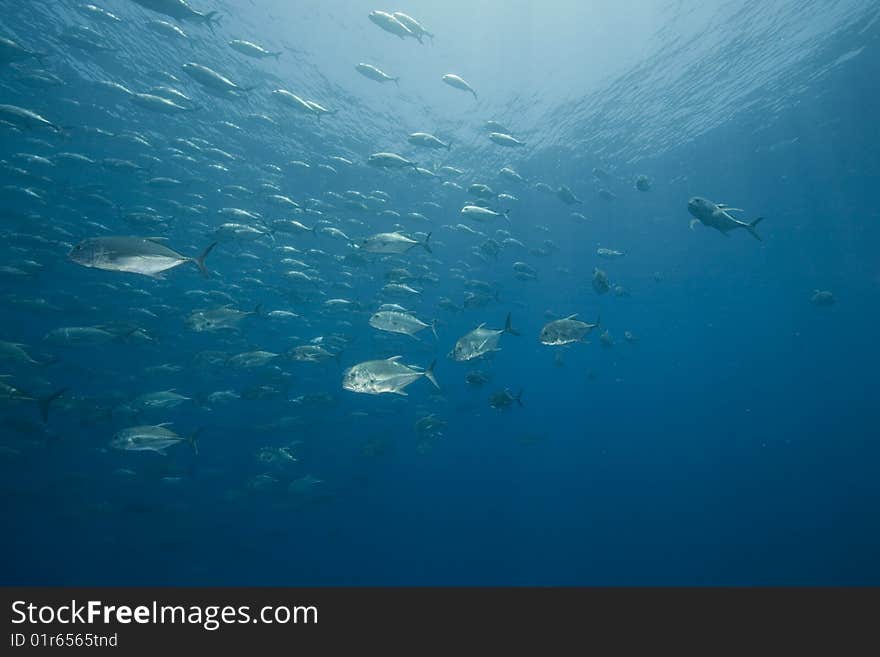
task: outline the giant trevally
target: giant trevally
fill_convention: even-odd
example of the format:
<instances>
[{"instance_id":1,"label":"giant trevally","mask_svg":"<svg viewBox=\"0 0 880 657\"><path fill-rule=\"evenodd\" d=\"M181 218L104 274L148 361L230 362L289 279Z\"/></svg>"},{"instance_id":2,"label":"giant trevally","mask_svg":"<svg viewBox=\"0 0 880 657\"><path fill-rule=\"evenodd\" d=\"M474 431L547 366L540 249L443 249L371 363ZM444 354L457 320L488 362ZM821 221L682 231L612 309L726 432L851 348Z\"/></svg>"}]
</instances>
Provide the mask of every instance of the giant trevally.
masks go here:
<instances>
[{"instance_id":1,"label":"giant trevally","mask_svg":"<svg viewBox=\"0 0 880 657\"><path fill-rule=\"evenodd\" d=\"M111 447L125 451L154 451L166 456L166 449L187 441L192 447L195 453L198 454L197 432L187 437L182 437L166 427L172 423L165 423L154 425L145 425L126 428L118 432L110 442Z\"/></svg>"},{"instance_id":2,"label":"giant trevally","mask_svg":"<svg viewBox=\"0 0 880 657\"><path fill-rule=\"evenodd\" d=\"M424 249L430 253L432 252L429 243L431 233L428 233L423 243L419 242L397 232L389 233L378 233L365 238L360 244L360 248L366 252L386 254L395 254L404 253L417 246L421 245Z\"/></svg>"},{"instance_id":3,"label":"giant trevally","mask_svg":"<svg viewBox=\"0 0 880 657\"><path fill-rule=\"evenodd\" d=\"M598 317L594 324L585 323L576 319L577 313L567 317L549 322L542 329L539 335L539 341L543 344L550 346L561 346L583 341L586 336L592 329L600 326L600 321Z\"/></svg>"},{"instance_id":4,"label":"giant trevally","mask_svg":"<svg viewBox=\"0 0 880 657\"><path fill-rule=\"evenodd\" d=\"M463 336L457 341L452 351L447 356L457 361L467 361L482 356L487 353L501 350L498 345L502 335L506 333L514 335L521 335L512 327L510 314L508 314L504 328L499 330L485 328L485 323L481 324L476 328Z\"/></svg>"},{"instance_id":5,"label":"giant trevally","mask_svg":"<svg viewBox=\"0 0 880 657\"><path fill-rule=\"evenodd\" d=\"M217 11L212 11L203 13L194 9L184 0L131 0L135 3L145 8L171 17L181 21L188 21L205 24L213 31L213 23L219 23L220 18Z\"/></svg>"},{"instance_id":6,"label":"giant trevally","mask_svg":"<svg viewBox=\"0 0 880 657\"><path fill-rule=\"evenodd\" d=\"M472 93L475 99L477 99L477 92L463 79L457 75L449 73L442 76L442 81L455 88Z\"/></svg>"},{"instance_id":7,"label":"giant trevally","mask_svg":"<svg viewBox=\"0 0 880 657\"><path fill-rule=\"evenodd\" d=\"M184 63L182 67L187 74L204 88L209 91L218 93L225 97L236 96L252 89L242 87L216 71L206 66L192 62Z\"/></svg>"},{"instance_id":8,"label":"giant trevally","mask_svg":"<svg viewBox=\"0 0 880 657\"><path fill-rule=\"evenodd\" d=\"M433 385L439 389L439 385L433 374L433 370L436 360L425 370L418 369L400 362L401 356L395 356L387 359L367 361L360 363L345 370L343 374L342 388L350 391L368 394L392 393L405 396L404 388L420 378L425 377L429 379Z\"/></svg>"},{"instance_id":9,"label":"giant trevally","mask_svg":"<svg viewBox=\"0 0 880 657\"><path fill-rule=\"evenodd\" d=\"M743 210L737 208L733 208L723 204L718 204L701 197L692 197L688 202L688 211L695 219L691 221L691 229L697 222L709 227L714 228L726 236L732 230L739 228L746 229L758 242L763 240L754 228L762 221L764 217L759 217L750 222L744 222L733 217L730 213Z\"/></svg>"},{"instance_id":10,"label":"giant trevally","mask_svg":"<svg viewBox=\"0 0 880 657\"><path fill-rule=\"evenodd\" d=\"M111 271L120 271L140 274L156 278L162 278L162 273L177 266L190 262L196 264L204 276L209 275L204 261L211 251L216 246L216 242L212 243L198 257L188 257L152 239L134 236L105 236L87 239L73 247L69 254L70 259L83 266Z\"/></svg>"},{"instance_id":11,"label":"giant trevally","mask_svg":"<svg viewBox=\"0 0 880 657\"><path fill-rule=\"evenodd\" d=\"M281 51L270 51L259 45L245 40L236 39L229 42L230 47L240 53L253 58L260 59L270 57L274 57L277 61L282 53Z\"/></svg>"},{"instance_id":12,"label":"giant trevally","mask_svg":"<svg viewBox=\"0 0 880 657\"><path fill-rule=\"evenodd\" d=\"M368 323L373 327L383 331L407 335L415 338L417 333L422 330L430 327L436 339L437 336L436 327L436 320L429 325L407 312L402 312L398 310L380 310L371 316Z\"/></svg>"},{"instance_id":13,"label":"giant trevally","mask_svg":"<svg viewBox=\"0 0 880 657\"><path fill-rule=\"evenodd\" d=\"M364 76L372 80L380 82L392 81L399 86L399 77L393 77L374 66L366 63L358 63L355 67L356 70Z\"/></svg>"}]
</instances>

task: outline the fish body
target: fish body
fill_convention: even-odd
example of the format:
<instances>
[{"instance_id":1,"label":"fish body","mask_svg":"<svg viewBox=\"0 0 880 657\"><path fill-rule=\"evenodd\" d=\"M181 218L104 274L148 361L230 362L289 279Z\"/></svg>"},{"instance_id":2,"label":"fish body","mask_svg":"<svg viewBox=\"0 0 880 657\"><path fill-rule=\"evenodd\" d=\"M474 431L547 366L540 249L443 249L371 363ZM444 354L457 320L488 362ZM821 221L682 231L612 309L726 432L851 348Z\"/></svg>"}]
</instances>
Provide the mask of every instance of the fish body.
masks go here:
<instances>
[{"instance_id":1,"label":"fish body","mask_svg":"<svg viewBox=\"0 0 880 657\"><path fill-rule=\"evenodd\" d=\"M428 378L435 387L439 389L439 385L433 374L433 370L436 360L425 370L401 363L402 356L395 356L387 359L367 361L360 363L349 368L344 371L342 385L343 389L364 394L376 394L391 393L406 396L405 388L422 377Z\"/></svg>"},{"instance_id":2,"label":"fish body","mask_svg":"<svg viewBox=\"0 0 880 657\"><path fill-rule=\"evenodd\" d=\"M205 266L205 259L217 243L210 244L199 256L194 258L183 255L159 242L147 238L132 236L106 236L87 239L73 247L69 254L71 260L82 266L110 271L120 271L139 274L157 278L161 278L162 273L185 263L194 263L205 276L208 272Z\"/></svg>"}]
</instances>

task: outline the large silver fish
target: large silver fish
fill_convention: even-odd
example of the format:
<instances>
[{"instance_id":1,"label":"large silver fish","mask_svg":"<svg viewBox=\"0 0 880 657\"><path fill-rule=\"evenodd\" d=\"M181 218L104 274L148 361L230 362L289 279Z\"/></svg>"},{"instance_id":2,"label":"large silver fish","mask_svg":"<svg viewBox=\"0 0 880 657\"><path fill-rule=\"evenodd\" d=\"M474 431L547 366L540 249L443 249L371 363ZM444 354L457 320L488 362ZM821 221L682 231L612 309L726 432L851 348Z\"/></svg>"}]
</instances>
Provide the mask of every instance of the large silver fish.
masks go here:
<instances>
[{"instance_id":1,"label":"large silver fish","mask_svg":"<svg viewBox=\"0 0 880 657\"><path fill-rule=\"evenodd\" d=\"M344 371L342 385L343 389L366 394L373 394L392 393L406 396L404 389L419 378L424 377L429 379L433 385L439 389L439 385L433 374L433 370L436 360L425 370L418 369L400 362L401 356L396 356L383 360L377 360L362 362Z\"/></svg>"},{"instance_id":2,"label":"large silver fish","mask_svg":"<svg viewBox=\"0 0 880 657\"><path fill-rule=\"evenodd\" d=\"M738 208L732 208L722 204L718 204L701 197L693 197L688 202L688 211L695 218L691 223L691 229L699 222L708 227L714 228L726 236L732 230L739 228L746 229L758 242L762 240L755 227L764 219L760 216L751 222L744 222L733 217L730 212L742 211Z\"/></svg>"},{"instance_id":3,"label":"large silver fish","mask_svg":"<svg viewBox=\"0 0 880 657\"><path fill-rule=\"evenodd\" d=\"M156 241L147 238L132 236L108 236L87 239L73 247L69 255L70 259L83 266L111 271L120 271L140 274L156 278L162 278L162 273L177 266L190 262L196 264L204 276L209 275L204 261L211 251L216 246L216 242L212 243L197 257L188 257Z\"/></svg>"},{"instance_id":4,"label":"large silver fish","mask_svg":"<svg viewBox=\"0 0 880 657\"><path fill-rule=\"evenodd\" d=\"M481 324L476 328L463 336L457 341L453 349L447 356L457 361L467 361L482 356L487 353L501 350L498 346L501 336L506 333L521 335L511 326L511 315L507 314L505 328L498 330L485 328L485 324Z\"/></svg>"},{"instance_id":5,"label":"large silver fish","mask_svg":"<svg viewBox=\"0 0 880 657\"><path fill-rule=\"evenodd\" d=\"M198 454L198 448L195 433L187 437L182 437L166 427L172 423L163 423L156 425L145 425L126 428L118 432L110 442L111 447L125 451L154 451L165 455L168 448L187 441L192 447L195 453Z\"/></svg>"}]
</instances>

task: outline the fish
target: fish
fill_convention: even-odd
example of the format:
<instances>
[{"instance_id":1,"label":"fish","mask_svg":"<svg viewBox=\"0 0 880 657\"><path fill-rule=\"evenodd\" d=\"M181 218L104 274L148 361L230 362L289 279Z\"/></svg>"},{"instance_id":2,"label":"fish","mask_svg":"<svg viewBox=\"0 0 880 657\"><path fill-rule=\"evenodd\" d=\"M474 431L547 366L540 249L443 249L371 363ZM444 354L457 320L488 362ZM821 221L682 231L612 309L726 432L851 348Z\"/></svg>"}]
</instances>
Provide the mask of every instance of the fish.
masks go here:
<instances>
[{"instance_id":1,"label":"fish","mask_svg":"<svg viewBox=\"0 0 880 657\"><path fill-rule=\"evenodd\" d=\"M583 201L574 195L574 194L567 186L563 185L558 188L556 193L558 198L568 205L579 204L583 204Z\"/></svg>"},{"instance_id":2,"label":"fish","mask_svg":"<svg viewBox=\"0 0 880 657\"><path fill-rule=\"evenodd\" d=\"M8 38L0 36L0 64L5 64L24 61L31 59L43 59L46 55L31 50Z\"/></svg>"},{"instance_id":3,"label":"fish","mask_svg":"<svg viewBox=\"0 0 880 657\"><path fill-rule=\"evenodd\" d=\"M224 330L238 331L241 323L245 318L262 314L262 304L257 304L253 311L241 311L234 308L230 305L223 306L218 308L193 311L185 320L185 324L195 332L206 332Z\"/></svg>"},{"instance_id":4,"label":"fish","mask_svg":"<svg viewBox=\"0 0 880 657\"><path fill-rule=\"evenodd\" d=\"M234 50L249 57L257 59L263 59L269 57L273 57L278 60L283 51L270 51L257 44L249 41L239 39L235 39L228 42L228 45Z\"/></svg>"},{"instance_id":5,"label":"fish","mask_svg":"<svg viewBox=\"0 0 880 657\"><path fill-rule=\"evenodd\" d=\"M473 94L476 101L478 99L476 91L462 78L455 74L449 73L442 76L441 80L450 86L460 90L467 91Z\"/></svg>"},{"instance_id":6,"label":"fish","mask_svg":"<svg viewBox=\"0 0 880 657\"><path fill-rule=\"evenodd\" d=\"M488 135L490 140L497 144L508 147L521 147L526 145L525 143L508 134L496 132L493 132Z\"/></svg>"},{"instance_id":7,"label":"fish","mask_svg":"<svg viewBox=\"0 0 880 657\"><path fill-rule=\"evenodd\" d=\"M474 205L466 205L461 209L460 214L475 221L485 222L502 216L509 220L509 210L505 210L501 212L497 212L490 209Z\"/></svg>"},{"instance_id":8,"label":"fish","mask_svg":"<svg viewBox=\"0 0 880 657\"><path fill-rule=\"evenodd\" d=\"M450 150L452 145L451 141L446 143L443 142L436 137L428 133L418 132L409 135L408 139L409 143L430 148L443 148Z\"/></svg>"},{"instance_id":9,"label":"fish","mask_svg":"<svg viewBox=\"0 0 880 657\"><path fill-rule=\"evenodd\" d=\"M447 356L456 361L468 361L496 351L500 351L499 342L502 335L508 333L519 337L519 332L512 327L510 314L508 313L504 329L491 329L485 328L485 322L460 338Z\"/></svg>"},{"instance_id":10,"label":"fish","mask_svg":"<svg viewBox=\"0 0 880 657\"><path fill-rule=\"evenodd\" d=\"M405 253L417 246L422 246L428 253L432 253L429 241L432 233L428 233L423 242L419 242L397 232L379 233L364 238L359 244L359 248L367 252L382 254L396 254Z\"/></svg>"},{"instance_id":11,"label":"fish","mask_svg":"<svg viewBox=\"0 0 880 657\"><path fill-rule=\"evenodd\" d=\"M366 63L359 63L354 67L361 75L375 81L381 82L393 81L398 87L400 78L391 76L374 66Z\"/></svg>"},{"instance_id":12,"label":"fish","mask_svg":"<svg viewBox=\"0 0 880 657\"><path fill-rule=\"evenodd\" d=\"M817 306L823 306L827 307L835 304L836 300L832 292L827 290L823 290L815 289L810 302Z\"/></svg>"},{"instance_id":13,"label":"fish","mask_svg":"<svg viewBox=\"0 0 880 657\"><path fill-rule=\"evenodd\" d=\"M542 344L550 346L561 346L583 341L586 336L591 330L600 326L600 320L599 316L594 324L586 323L576 319L577 314L574 314L561 319L551 321L542 328L539 335L539 340Z\"/></svg>"},{"instance_id":14,"label":"fish","mask_svg":"<svg viewBox=\"0 0 880 657\"><path fill-rule=\"evenodd\" d=\"M607 293L610 289L610 282L608 276L604 271L594 267L594 272L592 280L592 286L596 293L601 295Z\"/></svg>"},{"instance_id":15,"label":"fish","mask_svg":"<svg viewBox=\"0 0 880 657\"><path fill-rule=\"evenodd\" d=\"M369 155L368 162L369 165L381 168L394 169L409 167L417 168L416 164L397 154L385 152L380 152Z\"/></svg>"},{"instance_id":16,"label":"fish","mask_svg":"<svg viewBox=\"0 0 880 657\"><path fill-rule=\"evenodd\" d=\"M723 204L718 204L701 197L692 197L688 202L688 211L694 218L691 223L691 229L697 223L716 229L727 237L729 232L737 228L745 229L756 240L763 241L756 229L758 224L763 221L763 217L759 217L750 222L741 221L731 216L732 212L743 211L738 208L732 208Z\"/></svg>"},{"instance_id":17,"label":"fish","mask_svg":"<svg viewBox=\"0 0 880 657\"><path fill-rule=\"evenodd\" d=\"M435 338L437 338L436 325L436 319L430 325L423 322L413 315L406 312L395 310L380 310L372 315L369 320L369 324L373 327L383 331L402 334L416 338L417 333L426 328L431 328Z\"/></svg>"},{"instance_id":18,"label":"fish","mask_svg":"<svg viewBox=\"0 0 880 657\"><path fill-rule=\"evenodd\" d=\"M181 437L173 431L167 428L171 423L167 422L156 425L142 425L125 428L116 433L110 443L112 448L124 451L152 451L166 456L169 448L185 442L191 446L195 454L198 455L197 431L186 437Z\"/></svg>"},{"instance_id":19,"label":"fish","mask_svg":"<svg viewBox=\"0 0 880 657\"><path fill-rule=\"evenodd\" d=\"M45 424L48 420L51 404L67 392L69 388L65 387L57 390L49 395L39 396L27 393L15 386L5 380L11 378L11 376L3 373L0 377L0 403L32 401L37 403L41 417Z\"/></svg>"},{"instance_id":20,"label":"fish","mask_svg":"<svg viewBox=\"0 0 880 657\"><path fill-rule=\"evenodd\" d=\"M184 0L130 0L133 2L147 9L170 17L180 21L188 21L207 25L213 33L213 25L220 22L220 17L217 11L212 11L204 13L194 9Z\"/></svg>"},{"instance_id":21,"label":"fish","mask_svg":"<svg viewBox=\"0 0 880 657\"><path fill-rule=\"evenodd\" d=\"M53 123L42 116L31 110L13 105L5 104L0 104L0 121L6 122L15 126L26 129L45 128L51 129L57 133L63 133L66 129L54 123Z\"/></svg>"},{"instance_id":22,"label":"fish","mask_svg":"<svg viewBox=\"0 0 880 657\"><path fill-rule=\"evenodd\" d=\"M193 62L184 63L182 68L190 77L201 85L205 90L216 92L227 97L240 95L250 91L253 87L244 88L235 83L225 76L206 66Z\"/></svg>"},{"instance_id":23,"label":"fish","mask_svg":"<svg viewBox=\"0 0 880 657\"><path fill-rule=\"evenodd\" d=\"M523 391L521 390L515 397L509 389L505 388L492 394L489 400L489 406L497 410L505 410L511 408L514 401L516 402L518 406L523 407L522 398Z\"/></svg>"},{"instance_id":24,"label":"fish","mask_svg":"<svg viewBox=\"0 0 880 657\"><path fill-rule=\"evenodd\" d=\"M218 243L213 241L198 257L188 257L152 239L133 236L107 236L86 239L73 247L67 256L74 262L88 268L134 273L161 279L164 272L186 263L194 263L205 277L209 273L204 261Z\"/></svg>"},{"instance_id":25,"label":"fish","mask_svg":"<svg viewBox=\"0 0 880 657\"><path fill-rule=\"evenodd\" d=\"M439 391L440 387L433 373L436 363L435 359L427 369L422 370L401 362L402 356L397 355L383 360L374 360L362 362L346 369L343 374L342 385L343 389L364 394L376 394L391 393L406 396L405 388L420 378L426 377Z\"/></svg>"},{"instance_id":26,"label":"fish","mask_svg":"<svg viewBox=\"0 0 880 657\"><path fill-rule=\"evenodd\" d=\"M402 12L393 12L392 16L407 28L415 37L421 41L420 37L425 36L429 37L433 43L434 35L427 30L415 19Z\"/></svg>"}]
</instances>

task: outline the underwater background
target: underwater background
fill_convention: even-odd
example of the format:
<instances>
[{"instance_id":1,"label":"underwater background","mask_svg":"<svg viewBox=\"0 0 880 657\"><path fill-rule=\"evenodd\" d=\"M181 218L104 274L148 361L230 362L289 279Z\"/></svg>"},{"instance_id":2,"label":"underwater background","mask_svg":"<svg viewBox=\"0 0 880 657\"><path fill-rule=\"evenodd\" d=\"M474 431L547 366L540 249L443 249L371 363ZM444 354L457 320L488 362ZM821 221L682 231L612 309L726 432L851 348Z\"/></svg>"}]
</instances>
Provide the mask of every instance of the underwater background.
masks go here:
<instances>
[{"instance_id":1,"label":"underwater background","mask_svg":"<svg viewBox=\"0 0 880 657\"><path fill-rule=\"evenodd\" d=\"M36 111L56 128L0 124L0 309L0 340L24 346L0 354L5 391L0 410L0 483L3 495L0 583L42 585L880 585L880 464L877 321L880 317L880 127L880 6L869 1L822 1L411 2L398 7L431 31L431 39L399 38L367 19L376 6L358 1L191 1L199 12L218 11L220 22L176 21L129 0L102 0L117 22L71 1L0 1L0 35L39 55L0 64L0 103ZM215 242L223 207L241 208L271 221L285 217L344 232L266 233L253 240L221 240L207 259L209 279L187 262L157 278L81 266L67 256L74 244L103 234L154 237L188 257ZM362 395L342 388L343 370L357 363L396 355L413 366L434 368L440 391L421 376L402 394ZM695 195L742 209L745 222L761 216L760 237L691 224L687 203ZM125 427L166 423L183 438L198 430L198 455L185 440L162 453L114 449L114 436ZM459 363L446 356L458 339L479 325L501 329L509 312L514 329L488 357ZM378 331L367 322L382 303L399 303L436 328L412 337ZM554 348L538 341L545 323L574 314L587 323L602 318L585 342ZM363 237L396 227L432 248L360 258ZM475 182L516 197L488 205L510 215L481 224L459 214ZM196 331L186 321L195 310L225 306L256 312L231 331ZM157 115L129 97L162 86L183 91L193 111ZM211 67L248 91L219 98L181 70L189 61ZM430 172L376 169L366 162L374 152L396 152ZM188 399L174 408L133 410L138 396L171 389ZM278 103L274 89L287 89L332 111L318 118ZM81 343L46 336L62 327L99 327L106 338ZM408 269L411 299L382 296L394 268ZM487 138L487 120L506 126L525 145L509 149ZM232 39L250 40L281 55L254 60L229 47ZM308 344L334 345L322 362L297 361L289 350ZM259 349L275 355L266 365L236 368L232 356ZM359 61L374 65L400 81L379 84L354 70ZM285 257L306 263L313 285L293 284ZM421 130L452 145L429 151L406 141ZM297 203L297 210L267 205L263 184ZM359 207L343 203L349 190L386 192ZM178 25L186 35L174 38L145 28L156 19ZM477 98L440 81L450 71L469 81ZM591 283L597 267L619 288L599 295ZM61 390L44 423L33 400ZM522 399L500 409L489 403L506 390ZM567 204L554 191L564 185L583 203ZM517 278L513 263L526 262L536 276ZM601 246L626 254L608 261L596 253ZM525 183L500 176L501 167L515 168ZM474 370L486 375L482 386L465 381ZM832 305L822 304L816 290L833 292ZM221 191L243 186L240 199Z\"/></svg>"}]
</instances>

